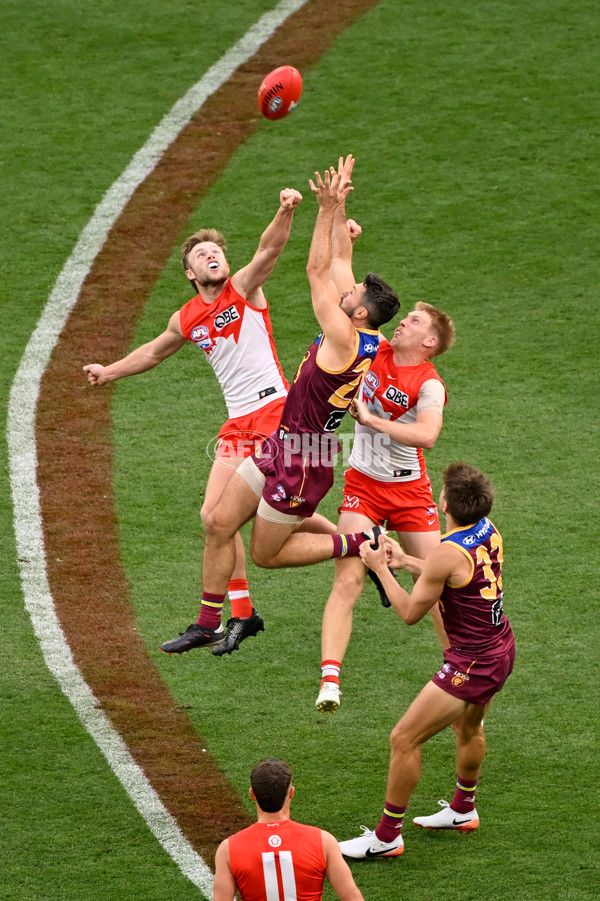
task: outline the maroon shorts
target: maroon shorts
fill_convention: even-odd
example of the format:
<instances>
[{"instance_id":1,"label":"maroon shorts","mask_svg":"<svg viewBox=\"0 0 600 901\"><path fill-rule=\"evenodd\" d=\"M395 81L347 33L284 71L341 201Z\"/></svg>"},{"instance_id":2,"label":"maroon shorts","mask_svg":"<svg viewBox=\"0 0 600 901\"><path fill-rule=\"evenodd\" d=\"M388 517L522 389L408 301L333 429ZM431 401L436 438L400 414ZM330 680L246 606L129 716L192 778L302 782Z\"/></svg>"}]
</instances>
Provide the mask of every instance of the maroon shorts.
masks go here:
<instances>
[{"instance_id":1,"label":"maroon shorts","mask_svg":"<svg viewBox=\"0 0 600 901\"><path fill-rule=\"evenodd\" d=\"M457 698L482 707L489 703L495 694L500 691L513 669L515 657L515 644L513 640L504 654L498 657L486 657L479 660L469 657L450 648L444 651L444 665L432 678L433 683Z\"/></svg>"},{"instance_id":2,"label":"maroon shorts","mask_svg":"<svg viewBox=\"0 0 600 901\"><path fill-rule=\"evenodd\" d=\"M336 438L330 435L316 436L317 439L323 438L323 443L312 452L295 452L290 449L289 442L282 441L276 433L262 443L261 447L252 457L256 465L266 478L262 496L266 503L281 513L309 518L314 513L319 503L332 487L334 480L335 453L339 445Z\"/></svg>"}]
</instances>

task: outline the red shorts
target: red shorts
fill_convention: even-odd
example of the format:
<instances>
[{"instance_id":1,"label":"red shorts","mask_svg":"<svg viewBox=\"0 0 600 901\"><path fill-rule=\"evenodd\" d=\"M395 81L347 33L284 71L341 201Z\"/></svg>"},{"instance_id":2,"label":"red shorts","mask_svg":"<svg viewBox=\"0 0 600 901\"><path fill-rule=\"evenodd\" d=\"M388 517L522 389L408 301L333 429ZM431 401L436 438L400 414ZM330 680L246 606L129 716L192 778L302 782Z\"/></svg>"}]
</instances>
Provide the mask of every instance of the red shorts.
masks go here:
<instances>
[{"instance_id":1,"label":"red shorts","mask_svg":"<svg viewBox=\"0 0 600 901\"><path fill-rule=\"evenodd\" d=\"M515 657L515 645L514 639L502 656L477 660L455 651L451 648L444 651L444 665L432 678L433 683L455 697L482 707L489 703L495 694L500 691L513 669Z\"/></svg>"},{"instance_id":2,"label":"red shorts","mask_svg":"<svg viewBox=\"0 0 600 901\"><path fill-rule=\"evenodd\" d=\"M216 458L248 457L253 454L262 441L270 436L279 426L281 415L286 398L280 398L245 416L230 419L225 422L218 434L216 448Z\"/></svg>"},{"instance_id":3,"label":"red shorts","mask_svg":"<svg viewBox=\"0 0 600 901\"><path fill-rule=\"evenodd\" d=\"M274 433L253 457L255 464L266 478L262 496L269 506L282 513L300 516L306 518L311 517L320 502L333 485L335 472L335 456L338 446L337 437L330 435L317 436L317 444L320 440L324 449L322 453L307 454L290 452L283 441Z\"/></svg>"},{"instance_id":4,"label":"red shorts","mask_svg":"<svg viewBox=\"0 0 600 901\"><path fill-rule=\"evenodd\" d=\"M341 506L338 511L358 512L366 516L375 523L394 531L417 532L440 531L440 526L436 505L433 499L429 477L426 473L418 479L406 482L383 482L372 478L350 467L345 473L344 498Z\"/></svg>"}]
</instances>

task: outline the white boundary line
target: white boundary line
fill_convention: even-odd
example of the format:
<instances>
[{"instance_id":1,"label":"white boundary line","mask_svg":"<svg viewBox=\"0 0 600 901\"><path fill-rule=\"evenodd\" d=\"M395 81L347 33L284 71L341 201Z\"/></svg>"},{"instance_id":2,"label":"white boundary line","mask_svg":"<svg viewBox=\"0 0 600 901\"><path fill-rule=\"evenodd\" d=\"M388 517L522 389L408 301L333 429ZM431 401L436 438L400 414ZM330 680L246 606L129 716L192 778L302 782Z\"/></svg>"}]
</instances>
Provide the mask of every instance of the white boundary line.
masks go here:
<instances>
[{"instance_id":1,"label":"white boundary line","mask_svg":"<svg viewBox=\"0 0 600 901\"><path fill-rule=\"evenodd\" d=\"M226 81L241 64L248 60L285 20L304 5L307 0L282 0L275 8L267 13L174 105L99 204L58 277L22 358L11 389L8 408L7 429L10 480L14 507L14 528L25 606L31 618L46 664L154 835L183 872L208 899L212 899L213 876L208 866L187 840L104 713L75 663L56 614L48 582L37 478L37 451L35 441L35 415L41 380L59 336L76 301L83 283L110 230L135 190L153 170L167 148L209 97Z\"/></svg>"}]
</instances>

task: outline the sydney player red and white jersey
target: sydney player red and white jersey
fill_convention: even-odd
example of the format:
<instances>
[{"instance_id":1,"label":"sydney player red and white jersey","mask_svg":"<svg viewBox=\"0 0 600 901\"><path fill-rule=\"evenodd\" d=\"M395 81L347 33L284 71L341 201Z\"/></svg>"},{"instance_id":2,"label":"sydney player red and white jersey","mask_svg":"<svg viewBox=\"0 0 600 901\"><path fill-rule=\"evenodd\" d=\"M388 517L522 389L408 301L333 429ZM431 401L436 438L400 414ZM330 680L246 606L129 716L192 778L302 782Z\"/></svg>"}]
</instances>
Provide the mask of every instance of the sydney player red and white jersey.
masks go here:
<instances>
[{"instance_id":1,"label":"sydney player red and white jersey","mask_svg":"<svg viewBox=\"0 0 600 901\"><path fill-rule=\"evenodd\" d=\"M327 864L325 859L321 830L315 827L301 824L288 820L277 823L257 823L231 836L228 840L231 871L243 901L321 901Z\"/></svg>"},{"instance_id":2,"label":"sydney player red and white jersey","mask_svg":"<svg viewBox=\"0 0 600 901\"><path fill-rule=\"evenodd\" d=\"M376 356L364 379L359 397L367 406L370 413L387 420L414 423L420 410L431 408L442 411L447 399L444 385L433 365L427 361L415 366L396 366L393 359L393 350L388 340L382 339ZM349 462L351 467L376 480L386 482L412 481L421 477L426 471L422 449L399 444L389 436L357 423L352 451Z\"/></svg>"},{"instance_id":3,"label":"sydney player red and white jersey","mask_svg":"<svg viewBox=\"0 0 600 901\"><path fill-rule=\"evenodd\" d=\"M280 397L286 397L288 386L277 357L268 309L259 309L251 305L237 292L228 279L220 296L212 303L208 304L198 295L182 307L180 313L181 328L184 337L196 344L213 368L223 393L230 419L247 415Z\"/></svg>"}]
</instances>

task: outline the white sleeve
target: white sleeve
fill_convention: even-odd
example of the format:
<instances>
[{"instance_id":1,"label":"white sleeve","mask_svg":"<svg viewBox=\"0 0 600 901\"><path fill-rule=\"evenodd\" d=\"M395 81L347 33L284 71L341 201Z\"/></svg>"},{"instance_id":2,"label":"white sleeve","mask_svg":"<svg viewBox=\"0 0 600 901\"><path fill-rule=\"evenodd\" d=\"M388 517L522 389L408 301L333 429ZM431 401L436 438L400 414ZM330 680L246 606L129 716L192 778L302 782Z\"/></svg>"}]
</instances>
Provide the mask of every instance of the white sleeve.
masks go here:
<instances>
[{"instance_id":1,"label":"white sleeve","mask_svg":"<svg viewBox=\"0 0 600 901\"><path fill-rule=\"evenodd\" d=\"M433 409L437 410L441 413L443 413L445 398L445 389L442 383L436 379L429 379L421 386L416 407L417 414L423 410L428 409Z\"/></svg>"}]
</instances>

